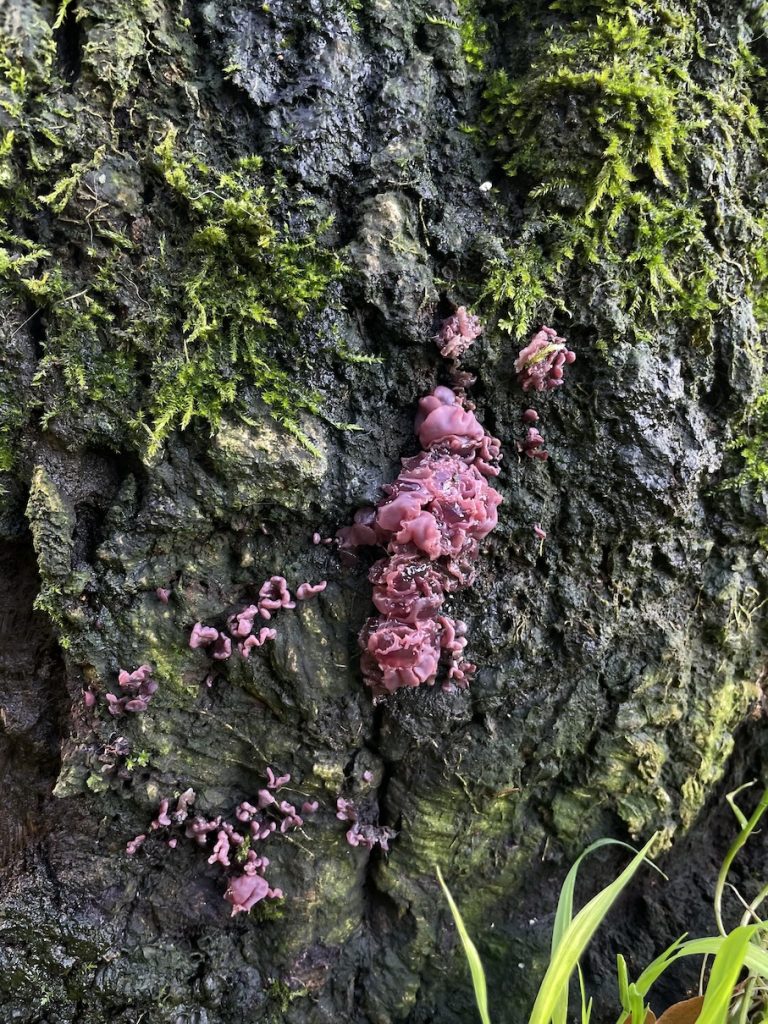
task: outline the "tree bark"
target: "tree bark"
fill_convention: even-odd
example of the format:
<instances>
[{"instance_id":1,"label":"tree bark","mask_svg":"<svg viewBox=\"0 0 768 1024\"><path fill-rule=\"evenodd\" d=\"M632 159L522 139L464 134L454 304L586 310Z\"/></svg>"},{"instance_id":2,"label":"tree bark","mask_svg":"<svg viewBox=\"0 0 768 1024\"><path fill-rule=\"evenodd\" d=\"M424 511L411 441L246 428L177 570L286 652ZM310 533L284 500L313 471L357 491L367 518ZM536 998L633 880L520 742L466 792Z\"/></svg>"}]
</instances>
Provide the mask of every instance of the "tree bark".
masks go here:
<instances>
[{"instance_id":1,"label":"tree bark","mask_svg":"<svg viewBox=\"0 0 768 1024\"><path fill-rule=\"evenodd\" d=\"M0 1007L7 1022L220 1024L254 1021L458 1024L475 1019L469 980L434 872L440 865L482 953L496 1022L523 1022L546 964L557 890L575 855L602 835L640 843L657 829L671 886L642 877L587 963L601 1018L616 1011L611 970L620 949L635 972L683 930L711 930L706 908L729 833L719 811L723 790L764 771L765 491L760 469L765 172L760 114L766 14L748 2L540 3L305 0L180 3L165 0L5 0L0 12L0 290L4 303L0 390L0 762L4 786L0 823ZM375 707L361 679L357 636L371 609L367 556L345 568L325 539L379 496L417 446L412 425L417 399L449 378L432 338L441 319L463 303L481 314L486 329L467 357L479 419L504 445L501 522L482 548L474 587L455 596L452 613L469 623L469 655L479 668L468 690L403 689ZM268 840L269 878L286 896L230 919L225 873L187 839L171 850L157 829L133 858L124 849L156 816L160 801L192 787L205 816L228 815L264 787L267 767L292 776L291 800L320 802L301 830ZM273 574L329 585L319 597L276 615L277 639L249 658L216 662L187 645L194 622L223 626ZM522 338L551 322L578 354L564 387L534 398L521 392L513 367ZM160 686L146 712L110 718L104 694L117 693L117 672L150 663ZM335 804L341 794L398 834L388 852L349 847ZM550 459L529 460L517 448L526 407L537 406ZM587 868L584 891L610 878L618 859ZM682 973L665 994L679 998L691 978Z\"/></svg>"}]
</instances>

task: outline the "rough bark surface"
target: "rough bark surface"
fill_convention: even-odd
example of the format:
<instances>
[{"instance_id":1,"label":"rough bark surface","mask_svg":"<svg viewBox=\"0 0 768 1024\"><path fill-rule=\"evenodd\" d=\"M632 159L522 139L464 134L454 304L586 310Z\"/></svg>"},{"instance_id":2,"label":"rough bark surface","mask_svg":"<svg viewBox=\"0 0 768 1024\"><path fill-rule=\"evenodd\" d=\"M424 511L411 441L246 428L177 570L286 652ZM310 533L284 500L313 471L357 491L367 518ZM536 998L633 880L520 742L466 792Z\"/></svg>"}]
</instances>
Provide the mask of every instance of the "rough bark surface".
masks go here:
<instances>
[{"instance_id":1,"label":"rough bark surface","mask_svg":"<svg viewBox=\"0 0 768 1024\"><path fill-rule=\"evenodd\" d=\"M469 985L433 870L440 864L484 956L498 1024L523 1022L545 963L557 889L570 861L593 838L636 839L662 829L671 884L641 882L589 960L602 1020L614 1013L610 974L617 945L632 953L634 969L683 930L706 929L713 871L728 839L719 809L723 788L764 771L762 692L766 634L765 493L730 444L761 394L760 226L765 184L757 115L765 14L751 3L650 4L650 32L684 14L693 30L684 96L706 95L715 112L674 169L634 167L637 195L680 195L701 220L677 248L685 295L706 275L706 295L698 307L626 301L623 273L651 296L662 271L632 262L641 245L631 218L603 249L541 247L553 266L501 289L499 279L543 223L558 224L587 201L572 193L536 196L530 165L510 178L495 68L521 84L554 40L611 16L616 4L313 0L181 3L164 0L3 0L0 110L1 292L0 472L0 1011L3 1021L69 1024L231 1024L236 1021L464 1024L474 1018ZM374 709L360 678L356 635L371 609L366 564L343 570L333 550L310 542L348 522L414 450L414 402L448 377L430 336L457 303L478 307L488 327L468 358L480 418L504 444L502 521L482 551L476 587L455 599L479 670L468 691L403 690ZM270 842L270 878L286 899L230 919L221 875L191 843L171 851L153 838L131 859L124 845L154 818L159 800L192 786L207 814L227 814L262 787L267 765L291 773L295 792L321 806L303 832ZM196 620L222 626L271 574L330 583L321 597L278 619L278 637L265 653L214 665L187 644ZM520 344L502 328L529 310L525 331L551 321L579 354L566 386L537 402L551 458L544 464L517 455L524 399L511 368ZM592 98L539 93L542 161L602 158L603 142L588 131ZM399 832L388 854L348 847L334 801L343 791ZM145 714L110 719L103 699L121 669L151 663L161 686ZM307 243L280 251L265 270L248 245L268 235ZM249 280L262 289L276 326L260 324ZM249 361L239 322L251 319L261 362ZM255 174L265 193L255 196L238 174ZM615 865L594 865L592 884Z\"/></svg>"}]
</instances>

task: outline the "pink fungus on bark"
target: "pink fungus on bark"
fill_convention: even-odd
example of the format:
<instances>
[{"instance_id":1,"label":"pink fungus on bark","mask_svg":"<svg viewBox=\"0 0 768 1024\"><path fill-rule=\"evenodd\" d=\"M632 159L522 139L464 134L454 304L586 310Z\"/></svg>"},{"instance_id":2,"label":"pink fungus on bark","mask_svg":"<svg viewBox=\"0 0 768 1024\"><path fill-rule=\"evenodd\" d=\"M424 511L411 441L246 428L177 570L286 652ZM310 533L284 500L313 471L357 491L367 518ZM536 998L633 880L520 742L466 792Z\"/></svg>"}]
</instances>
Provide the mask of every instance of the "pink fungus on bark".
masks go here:
<instances>
[{"instance_id":1,"label":"pink fungus on bark","mask_svg":"<svg viewBox=\"0 0 768 1024\"><path fill-rule=\"evenodd\" d=\"M249 636L253 629L254 620L259 614L259 609L257 605L250 605L235 615L230 617L227 624L232 636L236 638L244 638Z\"/></svg>"},{"instance_id":2,"label":"pink fungus on bark","mask_svg":"<svg viewBox=\"0 0 768 1024\"><path fill-rule=\"evenodd\" d=\"M319 532L315 532L312 536L312 541L314 545L319 545L322 540L321 534Z\"/></svg>"},{"instance_id":3,"label":"pink fungus on bark","mask_svg":"<svg viewBox=\"0 0 768 1024\"><path fill-rule=\"evenodd\" d=\"M268 782L267 788L271 790L276 790L291 781L291 775L287 773L281 776L276 776L270 766L266 770Z\"/></svg>"},{"instance_id":4,"label":"pink fungus on bark","mask_svg":"<svg viewBox=\"0 0 768 1024\"><path fill-rule=\"evenodd\" d=\"M402 688L434 683L443 667L449 682L465 686L472 667L459 658L465 639L456 650L455 636L449 641L444 618L438 616L446 595L473 583L480 543L496 527L501 496L487 481L498 473L500 442L486 433L462 394L442 385L420 400L415 428L424 451L417 456L403 459L397 480L383 487L385 497L377 507L358 510L353 525L338 532L340 550L353 551L357 546L374 545L386 548L386 556L372 566L373 600L379 615L368 620L360 634L362 676L377 700Z\"/></svg>"},{"instance_id":5,"label":"pink fungus on bark","mask_svg":"<svg viewBox=\"0 0 768 1024\"><path fill-rule=\"evenodd\" d=\"M310 802L304 802L301 808L302 814L309 815L316 813L319 807L319 801L312 801Z\"/></svg>"},{"instance_id":6,"label":"pink fungus on bark","mask_svg":"<svg viewBox=\"0 0 768 1024\"><path fill-rule=\"evenodd\" d=\"M170 589L158 587L155 592L156 596L160 602L167 605L169 602L170 593L171 593Z\"/></svg>"},{"instance_id":7,"label":"pink fungus on bark","mask_svg":"<svg viewBox=\"0 0 768 1024\"><path fill-rule=\"evenodd\" d=\"M188 646L192 649L197 649L202 647L206 647L215 642L219 636L219 632L214 627L204 626L201 622L197 622L193 627Z\"/></svg>"},{"instance_id":8,"label":"pink fungus on bark","mask_svg":"<svg viewBox=\"0 0 768 1024\"><path fill-rule=\"evenodd\" d=\"M212 646L211 651L212 657L217 660L226 660L231 656L232 650L232 640L222 632Z\"/></svg>"},{"instance_id":9,"label":"pink fungus on bark","mask_svg":"<svg viewBox=\"0 0 768 1024\"><path fill-rule=\"evenodd\" d=\"M144 664L132 672L120 670L118 674L118 684L124 695L119 698L115 695L110 693L105 694L109 712L114 716L118 716L127 711L135 713L145 711L158 688L157 682L151 678L152 669L150 665Z\"/></svg>"},{"instance_id":10,"label":"pink fungus on bark","mask_svg":"<svg viewBox=\"0 0 768 1024\"><path fill-rule=\"evenodd\" d=\"M460 306L453 315L445 320L435 338L442 356L455 361L459 360L483 331L478 317L467 312L465 306Z\"/></svg>"},{"instance_id":11,"label":"pink fungus on bark","mask_svg":"<svg viewBox=\"0 0 768 1024\"><path fill-rule=\"evenodd\" d=\"M272 576L269 580L265 581L260 588L258 605L261 616L266 619L271 618L271 613L281 608L294 609L296 604L291 600L291 595L284 577L280 576Z\"/></svg>"},{"instance_id":12,"label":"pink fungus on bark","mask_svg":"<svg viewBox=\"0 0 768 1024\"><path fill-rule=\"evenodd\" d=\"M544 541L547 536L546 530L545 532L539 523L533 525L533 531L535 535L539 540Z\"/></svg>"},{"instance_id":13,"label":"pink fungus on bark","mask_svg":"<svg viewBox=\"0 0 768 1024\"><path fill-rule=\"evenodd\" d=\"M297 599L302 601L310 599L316 596L327 588L327 581L322 581L317 584L303 583L298 586L296 593Z\"/></svg>"},{"instance_id":14,"label":"pink fungus on bark","mask_svg":"<svg viewBox=\"0 0 768 1024\"><path fill-rule=\"evenodd\" d=\"M524 391L540 391L553 389L562 385L564 365L573 363L576 358L575 353L567 348L565 339L558 336L556 330L544 326L520 352L514 364L518 382Z\"/></svg>"},{"instance_id":15,"label":"pink fungus on bark","mask_svg":"<svg viewBox=\"0 0 768 1024\"><path fill-rule=\"evenodd\" d=\"M539 416L536 410L529 408L522 413L522 417L523 422L530 424L538 422Z\"/></svg>"},{"instance_id":16,"label":"pink fungus on bark","mask_svg":"<svg viewBox=\"0 0 768 1024\"><path fill-rule=\"evenodd\" d=\"M89 709L94 707L96 703L96 696L93 691L89 688L88 690L83 691L83 702L85 707Z\"/></svg>"},{"instance_id":17,"label":"pink fungus on bark","mask_svg":"<svg viewBox=\"0 0 768 1024\"><path fill-rule=\"evenodd\" d=\"M175 810L171 816L173 821L178 824L182 823L187 819L190 809L195 803L196 796L195 792L192 788L188 788L179 796Z\"/></svg>"},{"instance_id":18,"label":"pink fungus on bark","mask_svg":"<svg viewBox=\"0 0 768 1024\"><path fill-rule=\"evenodd\" d=\"M239 821L245 823L250 822L258 812L259 809L247 802L243 802L236 808L236 816Z\"/></svg>"},{"instance_id":19,"label":"pink fungus on bark","mask_svg":"<svg viewBox=\"0 0 768 1024\"><path fill-rule=\"evenodd\" d=\"M225 894L225 898L232 906L232 916L234 917L237 913L250 911L258 902L268 896L270 888L265 878L257 874L243 874L230 879L228 888Z\"/></svg>"},{"instance_id":20,"label":"pink fungus on bark","mask_svg":"<svg viewBox=\"0 0 768 1024\"><path fill-rule=\"evenodd\" d=\"M527 431L525 439L521 442L517 442L518 451L525 454L530 458L537 459L544 461L548 459L549 455L544 446L545 440L539 431L536 427L530 427Z\"/></svg>"},{"instance_id":21,"label":"pink fungus on bark","mask_svg":"<svg viewBox=\"0 0 768 1024\"><path fill-rule=\"evenodd\" d=\"M140 834L126 844L126 854L130 856L134 855L146 840L146 834Z\"/></svg>"},{"instance_id":22,"label":"pink fungus on bark","mask_svg":"<svg viewBox=\"0 0 768 1024\"><path fill-rule=\"evenodd\" d=\"M361 635L363 650L361 662L364 677L376 696L384 696L404 687L414 687L435 680L440 660L440 628L434 620L426 620L413 625L383 618L369 620Z\"/></svg>"},{"instance_id":23,"label":"pink fungus on bark","mask_svg":"<svg viewBox=\"0 0 768 1024\"><path fill-rule=\"evenodd\" d=\"M353 800L347 799L340 796L337 799L337 811L336 815L337 819L344 821L349 821L353 822L357 820L357 814L355 805Z\"/></svg>"},{"instance_id":24,"label":"pink fungus on bark","mask_svg":"<svg viewBox=\"0 0 768 1024\"><path fill-rule=\"evenodd\" d=\"M260 648L268 640L274 640L277 635L276 630L271 628L263 627L259 631L258 636L254 635L249 636L244 642L238 645L238 648L243 657L248 658L253 648Z\"/></svg>"},{"instance_id":25,"label":"pink fungus on bark","mask_svg":"<svg viewBox=\"0 0 768 1024\"><path fill-rule=\"evenodd\" d=\"M171 825L171 819L168 814L169 806L169 799L163 799L160 804L157 816L151 823L152 830L158 829L161 827L166 827Z\"/></svg>"},{"instance_id":26,"label":"pink fungus on bark","mask_svg":"<svg viewBox=\"0 0 768 1024\"><path fill-rule=\"evenodd\" d=\"M268 789L262 789L258 791L258 807L262 810L276 803L275 797L273 795Z\"/></svg>"},{"instance_id":27,"label":"pink fungus on bark","mask_svg":"<svg viewBox=\"0 0 768 1024\"><path fill-rule=\"evenodd\" d=\"M218 831L217 840L212 853L208 860L209 864L218 863L225 867L230 867L229 857L230 845L229 838L225 830Z\"/></svg>"},{"instance_id":28,"label":"pink fungus on bark","mask_svg":"<svg viewBox=\"0 0 768 1024\"><path fill-rule=\"evenodd\" d=\"M198 816L191 821L187 823L185 830L185 836L194 840L200 845L207 845L207 834L220 828L222 817L207 822L203 817Z\"/></svg>"},{"instance_id":29,"label":"pink fungus on bark","mask_svg":"<svg viewBox=\"0 0 768 1024\"><path fill-rule=\"evenodd\" d=\"M355 822L346 834L346 839L349 845L355 847L361 846L370 850L378 844L385 851L389 851L389 841L397 836L397 832L389 827Z\"/></svg>"}]
</instances>

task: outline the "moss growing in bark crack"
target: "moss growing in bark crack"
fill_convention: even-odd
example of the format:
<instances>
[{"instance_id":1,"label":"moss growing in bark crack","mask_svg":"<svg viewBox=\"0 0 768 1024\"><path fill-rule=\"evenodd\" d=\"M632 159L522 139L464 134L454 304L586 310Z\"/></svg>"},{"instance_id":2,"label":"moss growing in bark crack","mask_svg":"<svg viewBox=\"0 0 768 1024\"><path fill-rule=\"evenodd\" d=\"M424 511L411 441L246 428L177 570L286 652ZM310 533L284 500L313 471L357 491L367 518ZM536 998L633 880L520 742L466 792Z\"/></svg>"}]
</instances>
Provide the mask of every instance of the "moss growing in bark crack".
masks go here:
<instances>
[{"instance_id":1,"label":"moss growing in bark crack","mask_svg":"<svg viewBox=\"0 0 768 1024\"><path fill-rule=\"evenodd\" d=\"M486 117L496 151L506 170L526 192L523 223L515 244L489 264L484 297L502 310L501 326L519 338L527 331L542 305L566 309L566 294L576 294L575 276L591 278L594 299L614 309L613 333L632 332L638 340L651 340L655 326L666 318L688 321L699 336L707 336L719 298L715 285L724 257L712 239L712 205L718 210L716 190L731 187L719 179L735 138L752 137L756 148L763 127L749 89L756 63L745 48L724 51L717 65L719 81L702 83L696 76L708 45L688 8L674 0L656 0L649 4L628 4L614 0L555 0L544 17L556 17L545 31L538 31L528 67L497 72L488 85ZM704 150L712 167L710 183L693 182L689 172L689 156ZM738 186L729 199L739 205Z\"/></svg>"},{"instance_id":2,"label":"moss growing in bark crack","mask_svg":"<svg viewBox=\"0 0 768 1024\"><path fill-rule=\"evenodd\" d=\"M5 36L0 45L0 299L17 310L13 327L21 330L31 316L43 331L34 397L46 424L56 419L118 447L128 443L152 456L172 431L200 418L216 427L227 407L247 419L256 395L264 402L273 418L312 449L298 422L302 412L318 412L320 398L300 384L298 326L306 314L325 305L327 289L342 270L339 258L319 240L330 224L314 212L310 199L278 176L267 176L258 157L210 153L215 171L201 157L176 146L177 129L169 129L158 146L157 119L132 106L132 146L119 143L109 125L90 125L88 110L73 93L69 110L53 109L47 95L59 81L53 62L52 26L38 22L38 37L25 43ZM160 14L148 3L125 29L122 42L111 37L115 11L107 11L103 25L91 26L82 60L98 71L99 88L109 88L116 105L137 74L129 51L137 32L139 50ZM9 376L0 396L0 470L12 467L14 438L29 418L32 401L13 398L25 391ZM77 121L82 117L93 130L86 139Z\"/></svg>"}]
</instances>

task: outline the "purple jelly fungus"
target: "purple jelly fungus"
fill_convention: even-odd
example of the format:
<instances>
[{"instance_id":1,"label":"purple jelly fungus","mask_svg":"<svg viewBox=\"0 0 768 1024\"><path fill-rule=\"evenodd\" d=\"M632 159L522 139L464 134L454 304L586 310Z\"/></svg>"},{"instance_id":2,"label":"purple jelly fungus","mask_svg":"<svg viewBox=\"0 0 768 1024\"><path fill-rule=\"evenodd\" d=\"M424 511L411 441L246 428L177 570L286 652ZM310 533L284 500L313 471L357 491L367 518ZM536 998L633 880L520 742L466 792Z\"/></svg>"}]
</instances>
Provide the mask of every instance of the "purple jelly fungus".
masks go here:
<instances>
[{"instance_id":1,"label":"purple jelly fungus","mask_svg":"<svg viewBox=\"0 0 768 1024\"><path fill-rule=\"evenodd\" d=\"M119 699L116 695L109 693L105 694L109 713L116 717L122 715L125 711L135 713L145 711L158 688L157 682L151 678L152 669L150 665L144 664L132 672L120 670L118 674L118 684L123 695Z\"/></svg>"},{"instance_id":2,"label":"purple jelly fungus","mask_svg":"<svg viewBox=\"0 0 768 1024\"><path fill-rule=\"evenodd\" d=\"M171 590L166 588L158 587L155 592L157 599L163 604L168 604Z\"/></svg>"},{"instance_id":3,"label":"purple jelly fungus","mask_svg":"<svg viewBox=\"0 0 768 1024\"><path fill-rule=\"evenodd\" d=\"M522 419L524 423L531 424L538 422L539 416L536 410L529 408L522 413Z\"/></svg>"},{"instance_id":4,"label":"purple jelly fungus","mask_svg":"<svg viewBox=\"0 0 768 1024\"><path fill-rule=\"evenodd\" d=\"M533 337L529 344L521 350L514 364L518 382L524 391L541 391L553 389L562 385L564 366L573 363L576 358L575 353L567 348L565 339L558 336L555 330L545 326Z\"/></svg>"},{"instance_id":5,"label":"purple jelly fungus","mask_svg":"<svg viewBox=\"0 0 768 1024\"><path fill-rule=\"evenodd\" d=\"M319 801L312 801L310 802L304 802L301 808L302 814L309 815L315 814L319 808Z\"/></svg>"},{"instance_id":6,"label":"purple jelly fungus","mask_svg":"<svg viewBox=\"0 0 768 1024\"><path fill-rule=\"evenodd\" d=\"M352 552L359 546L383 547L387 554L370 569L374 604L379 614L369 619L360 634L362 673L376 700L407 686L433 685L442 671L446 686L466 687L474 666L460 658L465 641L457 649L452 620L439 614L446 596L473 584L480 543L495 527L501 496L488 481L499 473L500 441L485 433L471 406L451 388L440 386L420 401L415 427L424 452L402 460L402 468L395 482L384 487L385 496L377 507L358 510L352 526L338 532L340 550Z\"/></svg>"},{"instance_id":7,"label":"purple jelly fungus","mask_svg":"<svg viewBox=\"0 0 768 1024\"><path fill-rule=\"evenodd\" d=\"M250 911L256 904L267 896L270 889L269 885L264 877L255 873L253 874L245 874L233 877L229 881L229 886L225 894L225 898L232 906L231 916L235 917L237 913Z\"/></svg>"},{"instance_id":8,"label":"purple jelly fungus","mask_svg":"<svg viewBox=\"0 0 768 1024\"><path fill-rule=\"evenodd\" d=\"M216 641L219 637L219 632L215 628L206 626L197 621L193 627L188 646L192 649L197 649L203 647L207 647Z\"/></svg>"},{"instance_id":9,"label":"purple jelly fungus","mask_svg":"<svg viewBox=\"0 0 768 1024\"><path fill-rule=\"evenodd\" d=\"M520 453L523 453L530 458L546 461L549 455L544 446L545 440L539 431L536 427L530 427L527 431L525 439L521 442L517 442L517 448Z\"/></svg>"},{"instance_id":10,"label":"purple jelly fungus","mask_svg":"<svg viewBox=\"0 0 768 1024\"><path fill-rule=\"evenodd\" d=\"M437 344L443 357L454 361L458 361L482 333L482 327L478 317L469 313L463 305L456 310L455 314L445 320L435 338Z\"/></svg>"},{"instance_id":11,"label":"purple jelly fungus","mask_svg":"<svg viewBox=\"0 0 768 1024\"><path fill-rule=\"evenodd\" d=\"M161 840L166 848L175 849L182 835L201 847L207 847L207 863L228 873L237 860L240 872L228 878L228 886L225 897L232 907L232 914L248 911L263 898L283 898L282 889L271 887L264 875L270 863L269 858L255 848L256 844L303 826L304 822L295 805L288 800L277 801L272 792L291 780L289 773L279 776L269 767L267 788L260 790L256 802L244 800L237 805L234 816L237 823L248 826L241 833L237 825L219 815L209 820L201 815L190 817L196 797L194 790L189 788L178 796L174 810L170 798L162 798L150 831L165 830ZM141 835L130 841L125 850L132 856L148 836ZM316 801L302 805L302 813L314 813L320 805ZM208 844L208 836L215 832L215 842Z\"/></svg>"},{"instance_id":12,"label":"purple jelly fungus","mask_svg":"<svg viewBox=\"0 0 768 1024\"><path fill-rule=\"evenodd\" d=\"M317 584L303 583L298 586L296 593L297 599L302 601L310 599L316 596L327 588L327 581L322 581Z\"/></svg>"},{"instance_id":13,"label":"purple jelly fungus","mask_svg":"<svg viewBox=\"0 0 768 1024\"><path fill-rule=\"evenodd\" d=\"M533 525L533 531L535 535L539 540L544 541L547 536L546 530L545 532L539 523Z\"/></svg>"},{"instance_id":14,"label":"purple jelly fungus","mask_svg":"<svg viewBox=\"0 0 768 1024\"><path fill-rule=\"evenodd\" d=\"M133 856L143 844L147 838L145 834L140 834L126 844L126 854L129 856Z\"/></svg>"}]
</instances>

